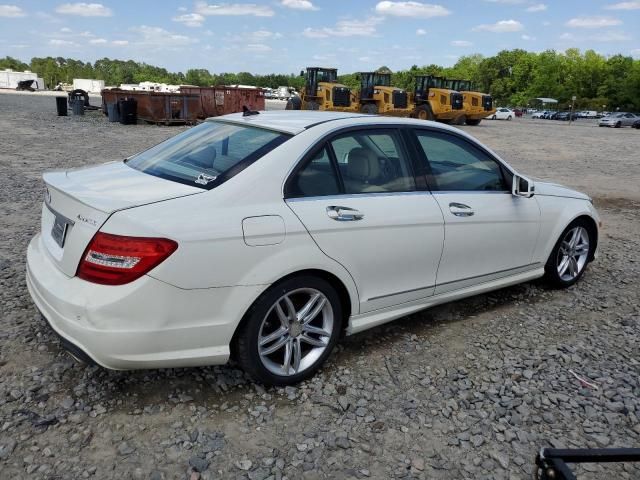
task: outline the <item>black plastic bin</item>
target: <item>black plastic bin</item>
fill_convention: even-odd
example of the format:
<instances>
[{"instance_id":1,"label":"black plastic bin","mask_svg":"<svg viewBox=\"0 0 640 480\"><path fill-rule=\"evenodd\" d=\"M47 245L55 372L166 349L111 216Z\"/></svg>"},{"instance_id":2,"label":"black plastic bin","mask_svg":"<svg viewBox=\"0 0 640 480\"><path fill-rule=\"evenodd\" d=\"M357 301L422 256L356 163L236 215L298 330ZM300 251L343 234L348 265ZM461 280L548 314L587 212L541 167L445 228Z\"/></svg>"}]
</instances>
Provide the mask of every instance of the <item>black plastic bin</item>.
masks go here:
<instances>
[{"instance_id":1,"label":"black plastic bin","mask_svg":"<svg viewBox=\"0 0 640 480\"><path fill-rule=\"evenodd\" d=\"M137 101L134 99L120 99L118 102L119 120L121 124L129 125L137 123Z\"/></svg>"},{"instance_id":2,"label":"black plastic bin","mask_svg":"<svg viewBox=\"0 0 640 480\"><path fill-rule=\"evenodd\" d=\"M68 115L67 102L67 97L63 97L60 96L56 97L56 101L57 115L60 116L66 116Z\"/></svg>"},{"instance_id":3,"label":"black plastic bin","mask_svg":"<svg viewBox=\"0 0 640 480\"><path fill-rule=\"evenodd\" d=\"M108 121L111 122L119 122L120 120L119 114L118 105L117 103L107 103L106 105L107 109Z\"/></svg>"},{"instance_id":4,"label":"black plastic bin","mask_svg":"<svg viewBox=\"0 0 640 480\"><path fill-rule=\"evenodd\" d=\"M72 109L73 115L84 115L85 113L85 108L84 101L81 99L76 99L72 101Z\"/></svg>"}]
</instances>

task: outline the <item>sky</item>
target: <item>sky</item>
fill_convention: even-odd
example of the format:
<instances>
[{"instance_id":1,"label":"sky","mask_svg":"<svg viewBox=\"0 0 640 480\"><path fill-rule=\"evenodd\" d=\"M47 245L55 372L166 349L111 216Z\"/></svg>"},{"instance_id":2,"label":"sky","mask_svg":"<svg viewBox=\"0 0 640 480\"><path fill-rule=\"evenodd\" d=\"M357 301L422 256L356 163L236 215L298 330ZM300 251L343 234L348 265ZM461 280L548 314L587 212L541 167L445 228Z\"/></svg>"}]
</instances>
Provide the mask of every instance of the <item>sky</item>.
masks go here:
<instances>
[{"instance_id":1,"label":"sky","mask_svg":"<svg viewBox=\"0 0 640 480\"><path fill-rule=\"evenodd\" d=\"M591 49L606 55L620 53L640 58L640 0L431 0L438 3L412 1L324 0L214 0L192 1L104 0L99 2L21 1L0 4L0 57L11 56L27 62L34 56L69 57L91 62L104 57L135 60L183 72L190 68L207 68L211 73L248 71L254 73L295 73L308 66L332 66L344 73L370 70L385 65L394 70L429 64L453 65L460 56L476 53L492 55L503 49L522 48L533 52L551 49L563 51L568 48Z\"/></svg>"}]
</instances>

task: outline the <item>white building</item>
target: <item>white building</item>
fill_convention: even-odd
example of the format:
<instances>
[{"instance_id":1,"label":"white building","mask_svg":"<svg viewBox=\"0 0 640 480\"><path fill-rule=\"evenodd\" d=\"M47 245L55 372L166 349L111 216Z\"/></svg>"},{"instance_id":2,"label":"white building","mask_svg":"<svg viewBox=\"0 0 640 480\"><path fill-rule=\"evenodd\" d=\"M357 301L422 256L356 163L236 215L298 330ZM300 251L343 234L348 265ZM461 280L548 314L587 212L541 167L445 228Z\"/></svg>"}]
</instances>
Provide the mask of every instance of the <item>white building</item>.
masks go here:
<instances>
[{"instance_id":1,"label":"white building","mask_svg":"<svg viewBox=\"0 0 640 480\"><path fill-rule=\"evenodd\" d=\"M37 76L37 74L27 70L23 72L17 72L10 69L0 70L0 88L15 89L20 81L27 80L34 80L32 87L39 90L43 90L45 87L43 79Z\"/></svg>"}]
</instances>

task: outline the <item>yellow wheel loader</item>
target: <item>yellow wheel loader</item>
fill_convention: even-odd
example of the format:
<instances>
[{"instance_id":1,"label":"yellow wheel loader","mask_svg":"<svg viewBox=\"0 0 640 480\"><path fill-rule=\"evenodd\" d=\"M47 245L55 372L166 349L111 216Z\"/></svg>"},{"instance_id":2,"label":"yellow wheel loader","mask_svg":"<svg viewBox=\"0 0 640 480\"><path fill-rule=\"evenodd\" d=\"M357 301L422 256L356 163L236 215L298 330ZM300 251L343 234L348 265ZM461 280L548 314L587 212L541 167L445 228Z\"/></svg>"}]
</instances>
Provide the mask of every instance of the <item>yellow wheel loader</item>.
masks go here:
<instances>
[{"instance_id":1,"label":"yellow wheel loader","mask_svg":"<svg viewBox=\"0 0 640 480\"><path fill-rule=\"evenodd\" d=\"M380 114L384 115L405 117L410 116L414 109L414 105L409 102L408 94L405 90L391 86L391 73L373 72L360 72L356 74L360 80L360 89L359 96L360 112L370 114Z\"/></svg>"},{"instance_id":2,"label":"yellow wheel loader","mask_svg":"<svg viewBox=\"0 0 640 480\"><path fill-rule=\"evenodd\" d=\"M461 118L464 123L463 95L456 91L446 88L445 83L443 78L430 75L420 75L415 77L414 95L414 112L412 116L420 119L440 121L446 123L458 123Z\"/></svg>"},{"instance_id":3,"label":"yellow wheel loader","mask_svg":"<svg viewBox=\"0 0 640 480\"><path fill-rule=\"evenodd\" d=\"M305 74L303 70L300 75L305 77L305 85L300 97L296 96L289 99L286 106L286 110L310 110L333 111L358 112L360 108L354 93L352 93L350 88L337 82L337 69L330 68L308 67Z\"/></svg>"},{"instance_id":4,"label":"yellow wheel loader","mask_svg":"<svg viewBox=\"0 0 640 480\"><path fill-rule=\"evenodd\" d=\"M474 126L479 124L481 120L493 114L496 110L493 106L492 96L488 94L479 92L474 89L471 81L467 80L451 79L447 79L445 83L451 89L459 91L463 96L463 103L465 115L465 120L467 125Z\"/></svg>"}]
</instances>

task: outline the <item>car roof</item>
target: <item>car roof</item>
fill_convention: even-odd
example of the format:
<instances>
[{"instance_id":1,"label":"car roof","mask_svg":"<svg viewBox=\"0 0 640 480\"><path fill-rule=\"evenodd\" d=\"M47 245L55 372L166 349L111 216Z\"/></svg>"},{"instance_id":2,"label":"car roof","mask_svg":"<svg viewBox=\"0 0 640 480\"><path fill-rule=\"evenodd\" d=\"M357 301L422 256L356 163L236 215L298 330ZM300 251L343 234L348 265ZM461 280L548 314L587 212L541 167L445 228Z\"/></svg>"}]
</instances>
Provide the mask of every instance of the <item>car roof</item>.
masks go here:
<instances>
[{"instance_id":1,"label":"car roof","mask_svg":"<svg viewBox=\"0 0 640 480\"><path fill-rule=\"evenodd\" d=\"M208 119L208 121L216 121L229 122L238 124L249 125L265 128L295 135L317 124L338 120L369 116L357 113L341 112L309 111L275 110L277 111L262 111L257 114L244 116L243 113L236 113Z\"/></svg>"}]
</instances>

